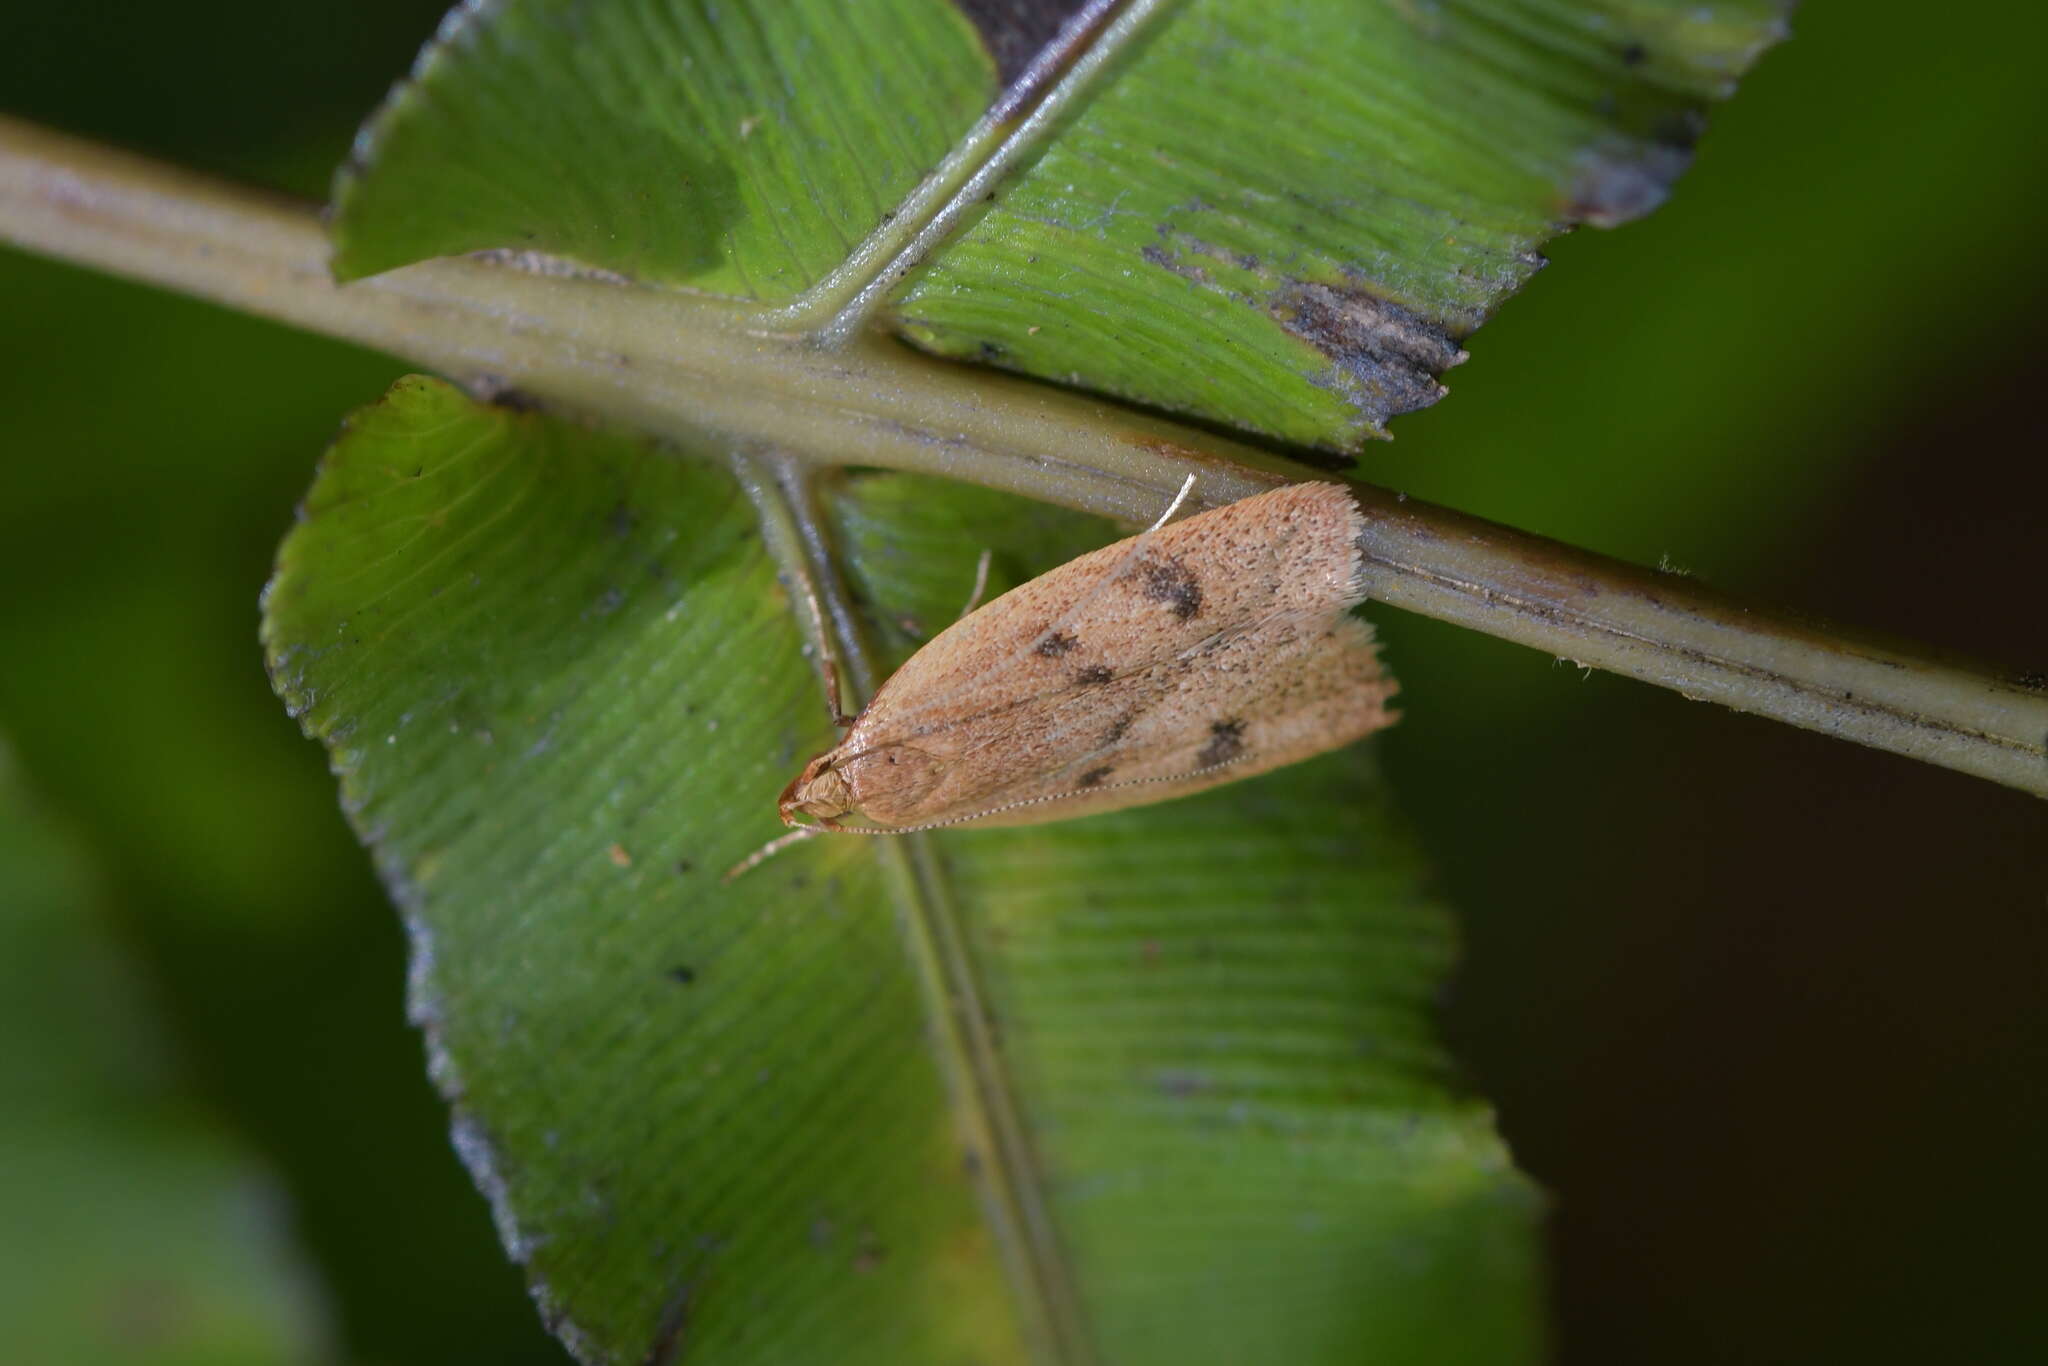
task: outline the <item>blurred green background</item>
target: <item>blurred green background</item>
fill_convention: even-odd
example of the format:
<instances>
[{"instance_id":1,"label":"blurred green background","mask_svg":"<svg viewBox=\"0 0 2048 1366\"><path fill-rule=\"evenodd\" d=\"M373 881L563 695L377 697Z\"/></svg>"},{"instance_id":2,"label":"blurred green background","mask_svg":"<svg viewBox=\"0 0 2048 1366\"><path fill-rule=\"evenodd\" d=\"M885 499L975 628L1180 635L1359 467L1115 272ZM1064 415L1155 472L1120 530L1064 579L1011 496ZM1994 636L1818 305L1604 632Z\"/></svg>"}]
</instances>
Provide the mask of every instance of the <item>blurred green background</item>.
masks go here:
<instances>
[{"instance_id":1,"label":"blurred green background","mask_svg":"<svg viewBox=\"0 0 2048 1366\"><path fill-rule=\"evenodd\" d=\"M1382 743L1391 776L1467 925L1469 951L1445 1024L1527 1168L1553 1191L1560 1359L1565 1363L2048 1360L2038 1229L2047 1221L2048 804L1573 668L1440 625L1380 612L1408 716ZM255 640L255 596L317 455L342 415L402 371L387 359L0 250L0 729L121 949L157 1047L218 1143L276 1198L267 1235L299 1249L342 1357L358 1363L558 1362L454 1157L403 1011L403 938L340 814L320 757L269 696ZM1552 267L1477 337L1444 405L1404 420L1361 464L1373 480L1609 553L1678 564L1727 589L2027 667L2048 667L2046 425L2034 396L2048 295L2039 182L2048 116L2031 57L2048 47L2048 8L2017 0L1940 13L1900 0L1808 0L1795 31L1718 118L1672 204L1639 225L1556 242ZM356 125L440 18L434 0L237 0L200 7L13 4L0 14L0 109L233 176L317 196ZM0 1228L0 1266L26 1250Z\"/></svg>"}]
</instances>

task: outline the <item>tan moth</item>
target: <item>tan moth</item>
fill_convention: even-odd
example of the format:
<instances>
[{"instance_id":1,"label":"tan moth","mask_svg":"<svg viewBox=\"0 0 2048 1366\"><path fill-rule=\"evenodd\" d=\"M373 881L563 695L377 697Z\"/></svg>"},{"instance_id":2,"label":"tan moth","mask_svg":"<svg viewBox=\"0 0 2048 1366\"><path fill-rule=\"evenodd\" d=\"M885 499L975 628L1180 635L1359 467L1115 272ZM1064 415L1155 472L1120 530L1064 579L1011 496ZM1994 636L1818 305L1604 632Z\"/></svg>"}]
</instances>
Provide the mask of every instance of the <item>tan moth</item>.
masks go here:
<instances>
[{"instance_id":1,"label":"tan moth","mask_svg":"<svg viewBox=\"0 0 2048 1366\"><path fill-rule=\"evenodd\" d=\"M1363 515L1341 485L1298 483L1171 522L1178 500L1152 529L1064 564L969 613L926 644L878 689L839 744L811 761L781 795L779 814L798 831L781 842L820 831L883 834L964 825L1016 825L1104 812L1177 797L1312 757L1386 726L1395 682L1380 669L1370 627L1349 612L1367 596L1359 540Z\"/></svg>"}]
</instances>

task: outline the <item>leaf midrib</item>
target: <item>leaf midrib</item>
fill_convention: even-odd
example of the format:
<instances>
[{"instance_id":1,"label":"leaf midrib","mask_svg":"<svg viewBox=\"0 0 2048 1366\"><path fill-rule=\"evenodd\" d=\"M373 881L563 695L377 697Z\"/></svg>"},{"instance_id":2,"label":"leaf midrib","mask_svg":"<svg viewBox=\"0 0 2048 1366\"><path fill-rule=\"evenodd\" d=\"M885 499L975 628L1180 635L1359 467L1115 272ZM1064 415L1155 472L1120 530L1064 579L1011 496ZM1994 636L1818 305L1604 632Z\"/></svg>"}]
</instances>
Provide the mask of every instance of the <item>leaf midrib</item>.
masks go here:
<instances>
[{"instance_id":1,"label":"leaf midrib","mask_svg":"<svg viewBox=\"0 0 2048 1366\"><path fill-rule=\"evenodd\" d=\"M975 1186L1022 1320L1031 1356L1055 1366L1093 1366L1096 1358L1072 1267L1059 1240L1042 1169L1020 1112L1014 1081L995 1038L989 1011L948 878L924 835L870 841L894 900L956 1120L964 1164ZM732 464L760 520L763 543L790 591L793 611L801 594L818 600L816 620L795 612L813 647L844 663L851 684L863 697L871 695L881 677L844 586L806 468L798 460L736 452Z\"/></svg>"},{"instance_id":2,"label":"leaf midrib","mask_svg":"<svg viewBox=\"0 0 2048 1366\"><path fill-rule=\"evenodd\" d=\"M788 304L756 315L762 330L798 335L827 350L840 349L867 330L895 287L959 229L973 210L993 195L995 187L1052 134L1057 121L1092 89L1105 70L1155 22L1179 5L1180 0L1092 0L1011 90L999 92L997 100L951 150L839 264Z\"/></svg>"}]
</instances>

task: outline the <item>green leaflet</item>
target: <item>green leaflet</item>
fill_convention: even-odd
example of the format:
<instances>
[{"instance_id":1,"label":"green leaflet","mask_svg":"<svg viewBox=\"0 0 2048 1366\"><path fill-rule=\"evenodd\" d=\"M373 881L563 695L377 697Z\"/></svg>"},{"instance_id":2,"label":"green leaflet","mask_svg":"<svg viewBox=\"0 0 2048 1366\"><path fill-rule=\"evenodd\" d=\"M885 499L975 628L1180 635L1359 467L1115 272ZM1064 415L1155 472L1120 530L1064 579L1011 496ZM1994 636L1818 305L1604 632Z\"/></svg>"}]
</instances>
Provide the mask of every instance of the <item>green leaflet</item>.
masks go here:
<instances>
[{"instance_id":1,"label":"green leaflet","mask_svg":"<svg viewBox=\"0 0 2048 1366\"><path fill-rule=\"evenodd\" d=\"M1016 134L1018 159L873 315L925 348L1339 452L1381 433L1387 417L1434 403L1466 337L1542 264L1537 247L1575 222L1620 223L1656 206L1688 162L1704 110L1783 29L1784 0L1210 0L1134 4L1088 47L1108 58L1061 117L1025 131L1016 118L967 136L996 91L989 55L947 0L715 5L684 0L507 0L459 11L364 134L336 194L336 269L344 279L439 254L487 248L545 253L633 280L810 308L774 325L819 328L946 200L906 198L955 149L971 168ZM826 282L846 263L857 279Z\"/></svg>"},{"instance_id":2,"label":"green leaflet","mask_svg":"<svg viewBox=\"0 0 2048 1366\"><path fill-rule=\"evenodd\" d=\"M893 304L896 323L921 344L1310 445L1347 449L1380 432L1384 419L1437 401L1437 375L1463 358L1459 343L1543 263L1535 248L1574 221L1621 222L1655 206L1686 163L1702 105L1780 26L1773 0L1721 6L1703 16L1690 0L1575 5L1551 0L1361 3L1356 0L1191 0L1163 17L965 234L949 244Z\"/></svg>"},{"instance_id":3,"label":"green leaflet","mask_svg":"<svg viewBox=\"0 0 2048 1366\"><path fill-rule=\"evenodd\" d=\"M994 70L968 25L948 6L928 0L805 0L760 4L665 0L499 0L458 7L360 138L356 158L338 177L335 195L335 272L345 280L427 257L490 248L549 253L649 284L678 285L769 302L786 300L817 281L927 173L974 120L993 93Z\"/></svg>"},{"instance_id":4,"label":"green leaflet","mask_svg":"<svg viewBox=\"0 0 2048 1366\"><path fill-rule=\"evenodd\" d=\"M662 1342L718 1362L1023 1362L1034 1305L1014 1298L985 1183L1020 1181L1052 1212L1052 1255L1106 1361L1534 1360L1533 1200L1477 1106L1450 1091L1425 1019L1453 946L1362 750L1192 800L1072 825L935 838L936 898L887 871L909 843L819 839L724 886L718 874L774 832L773 795L830 733L787 601L738 486L720 468L533 415L477 406L442 384L414 379L356 417L327 459L267 597L264 635L281 695L332 752L344 796L417 935L416 1003L468 1157L557 1329L587 1362L642 1362ZM855 596L886 630L926 634L959 610L979 547L999 547L1008 576L1031 572L1110 532L979 490L877 474L848 479L828 501ZM969 1149L913 945L935 916L959 932L1002 1045L989 1081L1016 1099L1032 1152L1022 1168Z\"/></svg>"},{"instance_id":5,"label":"green leaflet","mask_svg":"<svg viewBox=\"0 0 2048 1366\"><path fill-rule=\"evenodd\" d=\"M106 906L87 851L30 794L4 741L0 741L0 1084L7 1101L0 1114L0 1297L12 1360L134 1366L265 1366L327 1359L325 1311L282 1229L283 1202L259 1166L184 1096L162 1041L164 1026L145 1005L139 982L104 921Z\"/></svg>"}]
</instances>

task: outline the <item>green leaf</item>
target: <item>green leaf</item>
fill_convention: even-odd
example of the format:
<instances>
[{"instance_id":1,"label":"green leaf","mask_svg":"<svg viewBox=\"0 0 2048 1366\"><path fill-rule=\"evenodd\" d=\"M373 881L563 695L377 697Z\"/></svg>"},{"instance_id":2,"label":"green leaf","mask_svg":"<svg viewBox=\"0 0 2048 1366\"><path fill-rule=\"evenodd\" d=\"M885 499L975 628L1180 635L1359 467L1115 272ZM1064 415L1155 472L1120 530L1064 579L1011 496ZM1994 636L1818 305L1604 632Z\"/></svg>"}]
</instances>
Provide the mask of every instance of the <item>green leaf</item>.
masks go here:
<instances>
[{"instance_id":1,"label":"green leaf","mask_svg":"<svg viewBox=\"0 0 2048 1366\"><path fill-rule=\"evenodd\" d=\"M1114 23L1073 34L1066 87L1024 82L997 99L989 55L947 0L771 5L670 0L510 0L460 11L366 131L336 190L336 269L345 278L466 249L542 252L617 276L796 307L773 326L823 328L851 310L943 355L971 359L1340 452L1382 433L1386 418L1433 403L1464 339L1540 266L1539 245L1575 223L1619 224L1656 206L1688 163L1704 110L1784 28L1785 0L1472 0L1467 1L1209 0L1127 6ZM947 238L930 253L910 244L927 224ZM1017 36L978 6L995 47Z\"/></svg>"},{"instance_id":2,"label":"green leaf","mask_svg":"<svg viewBox=\"0 0 2048 1366\"><path fill-rule=\"evenodd\" d=\"M0 743L0 1084L7 1098L0 1116L0 1305L11 1360L140 1366L257 1366L325 1359L324 1317L304 1267L278 1224L280 1198L258 1166L185 1098L135 973L103 920L105 908L89 851L31 797L5 743Z\"/></svg>"},{"instance_id":3,"label":"green leaf","mask_svg":"<svg viewBox=\"0 0 2048 1366\"><path fill-rule=\"evenodd\" d=\"M633 440L470 401L441 383L413 379L353 419L324 464L266 598L264 635L279 693L332 754L345 800L416 935L415 1001L459 1140L552 1324L585 1361L936 1362L1529 1361L1537 1356L1532 1193L1510 1167L1484 1108L1457 1095L1426 1021L1453 945L1363 749L1184 802L1066 825L885 840L813 839L725 885L719 874L775 833L773 794L831 735L785 592L754 505L724 468ZM1002 577L1028 575L1112 531L985 491L899 476L860 475L833 484L820 534L837 545L863 617L905 644L957 612L981 548L997 547Z\"/></svg>"},{"instance_id":4,"label":"green leaf","mask_svg":"<svg viewBox=\"0 0 2048 1366\"><path fill-rule=\"evenodd\" d=\"M993 95L994 70L959 13L933 0L806 0L770 5L692 3L687 0L513 0L454 9L411 75L367 128L335 188L335 272L344 280L430 256L490 248L547 252L650 284L680 285L769 302L786 300L816 282L940 159Z\"/></svg>"},{"instance_id":5,"label":"green leaf","mask_svg":"<svg viewBox=\"0 0 2048 1366\"><path fill-rule=\"evenodd\" d=\"M1344 449L1377 434L1386 418L1432 404L1443 392L1435 377L1464 358L1459 344L1543 263L1535 248L1572 222L1620 223L1656 206L1687 161L1703 103L1778 29L1776 0L1719 6L1705 15L1689 0L1639 0L1583 5L1496 0L1457 5L1316 0L1215 0L1187 5L1120 60L1101 92L1058 130L980 218L898 296L892 315L908 336L943 354L982 359L1308 444Z\"/></svg>"}]
</instances>

